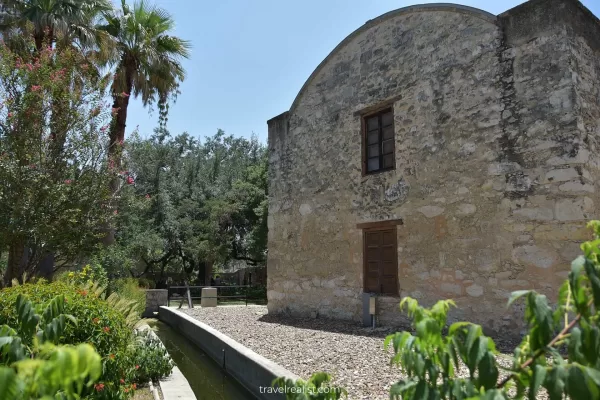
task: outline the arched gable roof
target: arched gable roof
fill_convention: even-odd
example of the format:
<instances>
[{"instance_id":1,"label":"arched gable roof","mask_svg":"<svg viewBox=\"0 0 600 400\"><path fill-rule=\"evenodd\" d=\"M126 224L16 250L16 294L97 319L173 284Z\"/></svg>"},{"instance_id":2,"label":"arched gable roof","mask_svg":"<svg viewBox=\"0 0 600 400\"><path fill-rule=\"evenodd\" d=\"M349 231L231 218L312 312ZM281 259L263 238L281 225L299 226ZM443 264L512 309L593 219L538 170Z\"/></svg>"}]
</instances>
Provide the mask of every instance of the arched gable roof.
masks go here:
<instances>
[{"instance_id":1,"label":"arched gable roof","mask_svg":"<svg viewBox=\"0 0 600 400\"><path fill-rule=\"evenodd\" d=\"M495 15L479 9L467 6L449 3L431 3L404 7L388 12L368 21L350 34L335 47L328 55L317 67L312 73L304 84L295 98L291 106L289 111L293 112L303 94L323 67L346 45L352 41L355 37L369 29L389 19L405 14L419 12L442 11L466 14L478 18L482 19L496 25L497 18Z\"/></svg>"}]
</instances>

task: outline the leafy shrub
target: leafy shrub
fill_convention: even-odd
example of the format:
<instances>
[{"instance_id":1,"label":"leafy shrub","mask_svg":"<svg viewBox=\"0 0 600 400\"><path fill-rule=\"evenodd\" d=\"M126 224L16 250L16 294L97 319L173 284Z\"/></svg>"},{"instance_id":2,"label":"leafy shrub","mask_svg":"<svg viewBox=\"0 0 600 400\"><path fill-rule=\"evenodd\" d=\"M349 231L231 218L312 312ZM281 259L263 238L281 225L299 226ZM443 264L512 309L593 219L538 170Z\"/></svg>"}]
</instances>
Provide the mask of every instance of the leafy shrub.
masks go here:
<instances>
[{"instance_id":1,"label":"leafy shrub","mask_svg":"<svg viewBox=\"0 0 600 400\"><path fill-rule=\"evenodd\" d=\"M77 325L69 324L66 328L61 343L69 344L92 343L100 355L103 357L123 351L131 341L132 333L125 320L123 315L109 306L106 302L86 290L69 285L63 282L56 282L50 283L41 282L34 284L28 284L2 289L0 299L0 323L12 326L17 323L17 315L14 308L17 298L21 293L36 303L44 303L59 295L64 296L65 300L65 312L77 318Z\"/></svg>"},{"instance_id":2,"label":"leafy shrub","mask_svg":"<svg viewBox=\"0 0 600 400\"><path fill-rule=\"evenodd\" d=\"M80 271L71 271L60 275L56 280L63 281L76 286L87 286L93 283L97 283L99 286L106 287L108 284L108 277L106 272L100 264L96 263L86 264Z\"/></svg>"},{"instance_id":3,"label":"leafy shrub","mask_svg":"<svg viewBox=\"0 0 600 400\"><path fill-rule=\"evenodd\" d=\"M137 279L133 278L122 278L111 281L109 285L109 292L118 294L119 297L136 303L136 310L139 316L144 311L146 303L146 291L140 287Z\"/></svg>"},{"instance_id":4,"label":"leafy shrub","mask_svg":"<svg viewBox=\"0 0 600 400\"><path fill-rule=\"evenodd\" d=\"M156 287L156 283L152 280L145 278L139 278L138 281L139 287L145 289L155 289Z\"/></svg>"},{"instance_id":5,"label":"leafy shrub","mask_svg":"<svg viewBox=\"0 0 600 400\"><path fill-rule=\"evenodd\" d=\"M574 400L600 399L600 221L592 221L587 225L594 230L595 239L582 244L581 248L584 254L572 262L568 280L560 287L557 306L553 309L544 295L528 290L513 292L507 305L521 298L525 300L525 320L529 329L512 356L512 366L505 377L500 380L500 368L497 363L495 345L492 339L483 335L481 326L467 322L458 322L451 325L445 334L448 310L455 304L450 300L442 300L430 308L421 307L417 301L409 297L403 299L399 306L411 317L415 335L408 332L396 333L387 337L383 345L393 347L392 364L398 364L405 376L390 388L390 398L410 400L425 399L483 399L496 400L529 398L534 400L541 388L545 389L550 400L559 400L567 397ZM289 386L304 387L304 382L282 381L280 377L274 384L284 383ZM456 375L460 368L468 369L468 376L461 378ZM287 399L304 398L287 393Z\"/></svg>"},{"instance_id":6,"label":"leafy shrub","mask_svg":"<svg viewBox=\"0 0 600 400\"><path fill-rule=\"evenodd\" d=\"M135 364L139 366L137 372L136 381L139 383L145 383L151 380L155 381L170 374L173 368L174 364L167 351L159 340L151 333L147 331L137 331L136 336L137 341L136 350L133 355Z\"/></svg>"},{"instance_id":7,"label":"leafy shrub","mask_svg":"<svg viewBox=\"0 0 600 400\"><path fill-rule=\"evenodd\" d=\"M65 313L65 300L63 296L57 296L45 304L35 305L24 296L18 295L14 307L17 318L14 326L0 325L0 363L6 366L0 366L0 397L4 400L24 400L41 398L52 398L75 399L91 388L102 372L100 357L89 344L81 344L76 347L66 346L55 346L62 336L69 321L75 324L75 319Z\"/></svg>"},{"instance_id":8,"label":"leafy shrub","mask_svg":"<svg viewBox=\"0 0 600 400\"><path fill-rule=\"evenodd\" d=\"M75 344L87 343L94 347L102 359L102 376L93 391L97 399L110 398L125 398L133 389L128 382L135 381L136 371L132 356L133 346L133 333L123 314L116 310L94 292L90 290L75 287L62 282L47 283L39 282L35 284L27 284L3 289L0 293L0 325L5 324L11 326L18 324L19 318L14 306L19 295L25 295L37 303L45 303L59 296L64 299L64 312L72 316L77 320L77 324L66 324L64 331L57 342L61 344Z\"/></svg>"}]
</instances>

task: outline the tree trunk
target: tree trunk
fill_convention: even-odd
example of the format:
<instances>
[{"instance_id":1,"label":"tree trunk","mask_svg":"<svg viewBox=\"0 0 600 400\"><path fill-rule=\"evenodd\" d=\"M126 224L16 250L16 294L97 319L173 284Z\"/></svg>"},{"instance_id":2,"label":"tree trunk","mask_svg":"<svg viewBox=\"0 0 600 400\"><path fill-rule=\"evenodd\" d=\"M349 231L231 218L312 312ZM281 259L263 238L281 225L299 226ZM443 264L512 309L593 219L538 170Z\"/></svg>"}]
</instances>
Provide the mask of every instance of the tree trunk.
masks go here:
<instances>
[{"instance_id":1,"label":"tree trunk","mask_svg":"<svg viewBox=\"0 0 600 400\"><path fill-rule=\"evenodd\" d=\"M22 277L24 270L24 264L25 266L24 257L26 256L25 249L25 239L19 238L14 240L9 244L8 261L6 270L4 276L4 286L7 287L11 286L12 280L16 278L20 281Z\"/></svg>"},{"instance_id":2,"label":"tree trunk","mask_svg":"<svg viewBox=\"0 0 600 400\"><path fill-rule=\"evenodd\" d=\"M126 72L127 76L126 80L127 92L121 93L116 93L113 88L113 108L116 113L116 118L115 122L111 127L109 134L109 152L108 150L109 161L118 173L120 171L122 163L121 156L121 151L125 136L127 116L127 111L129 103L129 97L133 87L132 74ZM102 243L106 246L113 244L115 240L115 230L114 226L107 226L106 233ZM119 188L119 178L116 177L111 180L110 187L111 192L114 196Z\"/></svg>"}]
</instances>

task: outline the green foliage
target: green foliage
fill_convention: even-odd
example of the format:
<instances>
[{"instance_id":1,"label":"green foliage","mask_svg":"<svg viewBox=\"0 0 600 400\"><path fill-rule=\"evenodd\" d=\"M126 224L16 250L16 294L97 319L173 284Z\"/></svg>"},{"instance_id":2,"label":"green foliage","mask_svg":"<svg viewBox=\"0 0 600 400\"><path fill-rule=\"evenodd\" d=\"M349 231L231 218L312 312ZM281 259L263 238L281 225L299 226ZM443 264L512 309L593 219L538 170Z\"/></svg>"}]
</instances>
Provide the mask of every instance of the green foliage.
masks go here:
<instances>
[{"instance_id":1,"label":"green foliage","mask_svg":"<svg viewBox=\"0 0 600 400\"><path fill-rule=\"evenodd\" d=\"M138 331L136 335L137 342L136 347L137 349L133 355L135 364L140 366L137 371L136 381L140 383L145 383L151 380L155 381L170 374L173 368L174 364L160 340L147 331Z\"/></svg>"},{"instance_id":2,"label":"green foliage","mask_svg":"<svg viewBox=\"0 0 600 400\"><path fill-rule=\"evenodd\" d=\"M169 98L177 96L179 84L185 77L185 72L180 62L182 58L189 58L190 43L171 34L175 27L175 21L167 11L146 1L136 1L131 5L122 0L119 8L104 14L105 24L100 28L113 38L116 44L113 56L109 61L116 66L115 76L111 91L115 101L114 106L118 109L118 120L127 118L126 110L129 102L129 96L141 96L144 106L157 104L159 112L159 121L162 125L166 124ZM111 137L123 140L125 124L120 133L118 123L111 132Z\"/></svg>"},{"instance_id":3,"label":"green foliage","mask_svg":"<svg viewBox=\"0 0 600 400\"><path fill-rule=\"evenodd\" d=\"M222 131L202 143L186 134L172 137L165 130L158 130L150 139L134 138L128 142L127 163L130 169L129 174L135 177L135 184L124 188L117 218L116 247L127 260L143 260L145 267L143 271L131 270L137 276L146 273L156 276L164 275L166 271L184 272L189 276L196 274L203 280L205 266L210 263L224 264L231 260L241 259L253 263L263 263L266 256L267 159L265 147L254 138L250 140L225 135Z\"/></svg>"},{"instance_id":4,"label":"green foliage","mask_svg":"<svg viewBox=\"0 0 600 400\"><path fill-rule=\"evenodd\" d=\"M62 282L46 283L42 282L35 284L28 284L2 289L0 299L0 324L15 326L18 317L13 306L16 302L19 295L25 295L36 303L45 303L60 295L65 299L65 313L71 315L77 319L77 325L71 324L67 325L62 340L58 343L70 344L87 343L91 342L102 357L122 352L130 342L132 334L124 316L119 312L115 310L95 294L85 289L72 286Z\"/></svg>"},{"instance_id":5,"label":"green foliage","mask_svg":"<svg viewBox=\"0 0 600 400\"><path fill-rule=\"evenodd\" d=\"M134 309L139 317L144 310L146 305L146 295L145 290L140 287L137 279L133 278L122 278L111 281L108 288L109 293L115 293L122 299L130 301L135 303Z\"/></svg>"},{"instance_id":6,"label":"green foliage","mask_svg":"<svg viewBox=\"0 0 600 400\"><path fill-rule=\"evenodd\" d=\"M65 298L60 295L53 298L44 304L35 304L19 293L14 308L17 322L12 327L5 324L0 327L0 366L0 393L2 400L19 400L36 399L47 396L52 398L71 399L78 399L101 375L102 370L100 357L89 344L81 344L75 347L54 345L63 339L67 323L76 325L77 321L74 317L65 313Z\"/></svg>"},{"instance_id":7,"label":"green foliage","mask_svg":"<svg viewBox=\"0 0 600 400\"><path fill-rule=\"evenodd\" d=\"M94 263L90 264L86 264L81 270L66 272L54 278L58 281L63 281L71 285L82 287L88 286L93 283L97 283L99 286L106 287L108 284L108 278L105 270L99 263Z\"/></svg>"},{"instance_id":8,"label":"green foliage","mask_svg":"<svg viewBox=\"0 0 600 400\"><path fill-rule=\"evenodd\" d=\"M323 372L313 373L307 382L300 379L295 381L281 377L275 379L272 384L273 389L273 393L285 393L288 400L337 400L343 397L347 397L347 391L343 388L331 385L331 376Z\"/></svg>"},{"instance_id":9,"label":"green foliage","mask_svg":"<svg viewBox=\"0 0 600 400\"><path fill-rule=\"evenodd\" d=\"M162 349L156 347L156 343L133 333L133 326L139 319L139 314L132 315L137 303L119 297L115 292L107 297L105 289L95 284L89 284L79 287L63 282L46 283L40 282L36 284L27 284L4 289L0 293L0 327L4 324L18 329L0 328L0 336L13 337L20 329L25 355L30 353L31 343L49 341L56 344L65 344L76 345L87 342L100 354L103 372L94 388L89 387L83 392L95 399L127 399L135 388L135 384L147 382L147 377L160 378L170 373L170 360ZM17 341L0 338L0 347L10 349ZM35 308L22 300L24 295L45 306Z\"/></svg>"},{"instance_id":10,"label":"green foliage","mask_svg":"<svg viewBox=\"0 0 600 400\"><path fill-rule=\"evenodd\" d=\"M111 120L110 111L102 101L109 82L108 77L99 77L77 51L70 48L58 50L47 47L38 51L32 40L25 40L26 47L17 53L9 49L4 43L0 44L0 182L0 245L2 250L8 248L13 257L9 259L4 281L8 286L13 278L20 278L25 273L31 276L38 272L40 262L49 253L55 254L56 263L68 263L89 252L95 247L102 232L102 226L112 218L112 212L106 207L111 195L108 184L113 177L106 160L107 144L104 131ZM25 247L31 249L27 264L22 266L20 257ZM59 105L66 105L58 112ZM74 90L63 90L70 86Z\"/></svg>"}]
</instances>

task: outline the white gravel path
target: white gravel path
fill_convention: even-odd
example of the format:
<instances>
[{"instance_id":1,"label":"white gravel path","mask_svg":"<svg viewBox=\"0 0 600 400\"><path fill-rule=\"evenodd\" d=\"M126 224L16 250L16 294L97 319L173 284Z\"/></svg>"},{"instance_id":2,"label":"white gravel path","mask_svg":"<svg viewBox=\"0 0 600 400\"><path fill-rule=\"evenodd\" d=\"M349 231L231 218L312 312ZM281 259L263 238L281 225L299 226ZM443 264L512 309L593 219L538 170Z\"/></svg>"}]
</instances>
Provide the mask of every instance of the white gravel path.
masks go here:
<instances>
[{"instance_id":1,"label":"white gravel path","mask_svg":"<svg viewBox=\"0 0 600 400\"><path fill-rule=\"evenodd\" d=\"M358 324L322 319L300 319L268 314L266 306L230 306L226 307L185 309L181 310L227 335L261 355L277 363L305 379L316 371L325 371L334 376L335 383L346 388L350 399L389 399L389 387L400 378L399 367L388 365L393 351L384 352L383 345L384 337L393 331L388 328L362 328ZM498 361L503 364L502 359Z\"/></svg>"}]
</instances>

